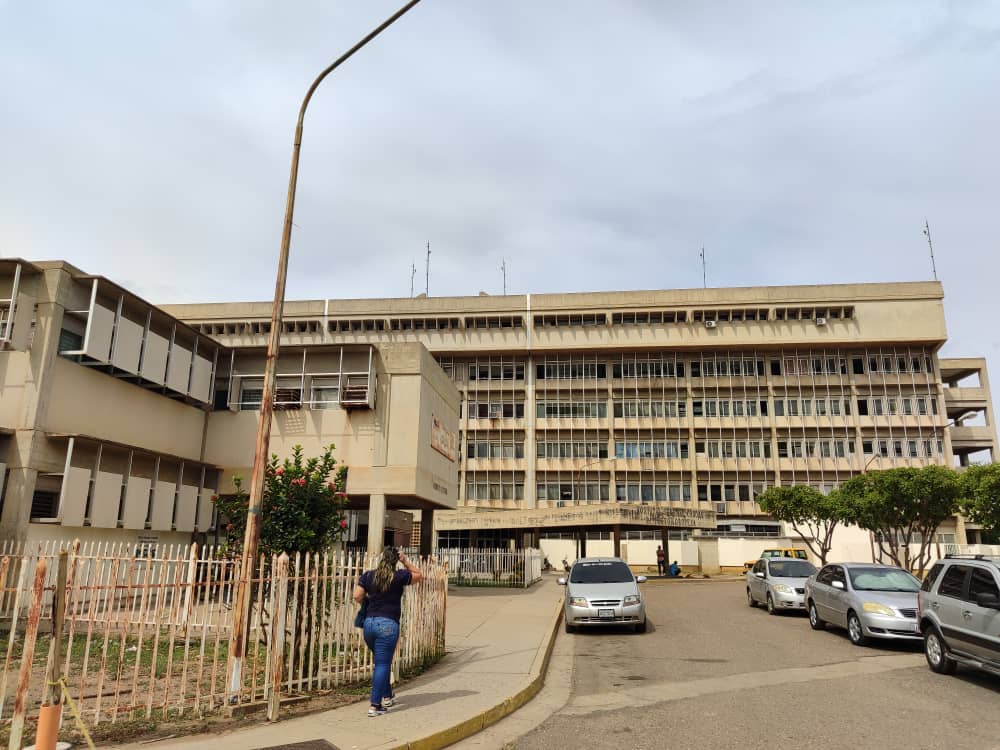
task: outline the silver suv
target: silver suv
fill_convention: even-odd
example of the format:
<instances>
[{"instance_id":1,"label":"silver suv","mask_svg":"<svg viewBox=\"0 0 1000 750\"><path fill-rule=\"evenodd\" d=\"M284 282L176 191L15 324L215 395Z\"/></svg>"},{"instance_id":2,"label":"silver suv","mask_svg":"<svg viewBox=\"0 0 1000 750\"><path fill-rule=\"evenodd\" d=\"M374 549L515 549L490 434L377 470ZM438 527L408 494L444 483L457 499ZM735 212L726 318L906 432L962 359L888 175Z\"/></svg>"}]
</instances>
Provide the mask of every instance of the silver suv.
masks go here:
<instances>
[{"instance_id":1,"label":"silver suv","mask_svg":"<svg viewBox=\"0 0 1000 750\"><path fill-rule=\"evenodd\" d=\"M948 555L933 566L922 584L918 599L919 622L924 638L926 659L932 671L943 674L953 674L959 664L1000 675L1000 558L991 558L980 555Z\"/></svg>"}]
</instances>

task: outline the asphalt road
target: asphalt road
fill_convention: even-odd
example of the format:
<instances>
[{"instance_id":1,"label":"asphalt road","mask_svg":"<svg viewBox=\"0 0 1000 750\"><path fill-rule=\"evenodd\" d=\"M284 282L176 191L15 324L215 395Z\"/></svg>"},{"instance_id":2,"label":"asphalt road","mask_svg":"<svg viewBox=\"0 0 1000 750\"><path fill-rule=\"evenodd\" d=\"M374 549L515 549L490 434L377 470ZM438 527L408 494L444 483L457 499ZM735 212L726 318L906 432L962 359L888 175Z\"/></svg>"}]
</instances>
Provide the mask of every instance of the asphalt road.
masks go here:
<instances>
[{"instance_id":1,"label":"asphalt road","mask_svg":"<svg viewBox=\"0 0 1000 750\"><path fill-rule=\"evenodd\" d=\"M556 750L563 748L627 748L631 750L769 748L878 748L947 748L951 750L1000 748L1000 679L961 670L956 678L934 675L926 666L920 644L894 644L864 648L852 647L843 631L813 632L803 615L772 616L746 605L743 583L651 582L645 590L651 629L643 635L614 631L560 633L554 657L568 662L552 670L539 698L547 710L529 731L523 716L519 726L499 724L490 733L492 746L530 750Z\"/></svg>"}]
</instances>

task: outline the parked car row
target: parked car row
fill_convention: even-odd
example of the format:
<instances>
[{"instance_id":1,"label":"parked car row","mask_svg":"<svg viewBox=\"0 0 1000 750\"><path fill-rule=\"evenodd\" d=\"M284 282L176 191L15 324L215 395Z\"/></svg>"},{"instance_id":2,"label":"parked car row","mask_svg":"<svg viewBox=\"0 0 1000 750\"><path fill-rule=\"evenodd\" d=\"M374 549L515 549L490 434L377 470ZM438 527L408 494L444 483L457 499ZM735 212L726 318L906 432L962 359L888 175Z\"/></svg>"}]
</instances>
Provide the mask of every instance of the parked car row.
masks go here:
<instances>
[{"instance_id":1,"label":"parked car row","mask_svg":"<svg viewBox=\"0 0 1000 750\"><path fill-rule=\"evenodd\" d=\"M746 594L750 608L763 604L771 615L784 611L806 611L811 628L822 631L828 625L844 628L852 644L862 646L874 639L923 641L928 664L934 672L952 674L960 664L1000 675L1000 560L977 556L948 556L934 565L923 582L899 567L868 563L828 563L818 570L808 561L778 557L760 558L747 573Z\"/></svg>"}]
</instances>

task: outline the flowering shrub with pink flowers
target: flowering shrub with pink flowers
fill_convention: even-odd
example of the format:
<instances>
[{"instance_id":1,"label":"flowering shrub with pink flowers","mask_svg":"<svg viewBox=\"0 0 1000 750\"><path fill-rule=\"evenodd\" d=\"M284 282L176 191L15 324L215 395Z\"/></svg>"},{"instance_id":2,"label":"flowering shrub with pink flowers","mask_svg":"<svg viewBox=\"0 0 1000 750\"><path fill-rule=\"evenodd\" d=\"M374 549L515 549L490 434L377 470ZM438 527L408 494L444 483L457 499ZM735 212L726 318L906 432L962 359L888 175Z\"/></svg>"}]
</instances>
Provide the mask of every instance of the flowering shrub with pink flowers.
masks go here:
<instances>
[{"instance_id":1,"label":"flowering shrub with pink flowers","mask_svg":"<svg viewBox=\"0 0 1000 750\"><path fill-rule=\"evenodd\" d=\"M346 487L347 467L339 464L333 456L334 446L330 444L319 457L304 458L301 446L294 446L291 456L279 463L278 455L272 455L265 472L265 482L261 512L261 532L259 552L268 555L284 552L318 552L326 549L341 536L348 524L344 514L344 507L347 501ZM242 477L233 478L236 494L216 499L220 522L226 534L225 552L238 555L243 543L246 524L249 488L244 488Z\"/></svg>"}]
</instances>

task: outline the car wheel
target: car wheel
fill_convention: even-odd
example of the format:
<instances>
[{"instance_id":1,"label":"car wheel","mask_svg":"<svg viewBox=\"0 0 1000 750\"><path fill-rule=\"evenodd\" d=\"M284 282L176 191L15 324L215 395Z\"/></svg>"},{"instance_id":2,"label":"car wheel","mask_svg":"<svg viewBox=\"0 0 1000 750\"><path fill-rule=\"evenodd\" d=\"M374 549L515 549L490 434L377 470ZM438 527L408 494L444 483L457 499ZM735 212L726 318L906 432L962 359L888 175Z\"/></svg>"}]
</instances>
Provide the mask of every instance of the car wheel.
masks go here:
<instances>
[{"instance_id":1,"label":"car wheel","mask_svg":"<svg viewBox=\"0 0 1000 750\"><path fill-rule=\"evenodd\" d=\"M634 626L634 631L638 634L645 633L647 630L647 621L644 619L642 622Z\"/></svg>"},{"instance_id":2,"label":"car wheel","mask_svg":"<svg viewBox=\"0 0 1000 750\"><path fill-rule=\"evenodd\" d=\"M565 632L570 634L575 632L576 628L572 625L570 624L568 620L566 620L564 624L565 630Z\"/></svg>"},{"instance_id":3,"label":"car wheel","mask_svg":"<svg viewBox=\"0 0 1000 750\"><path fill-rule=\"evenodd\" d=\"M811 600L808 606L809 622L812 629L817 630L825 630L825 623L819 616L815 605Z\"/></svg>"},{"instance_id":4,"label":"car wheel","mask_svg":"<svg viewBox=\"0 0 1000 750\"><path fill-rule=\"evenodd\" d=\"M757 608L757 603L753 597L752 593L749 586L746 591L748 604L750 608Z\"/></svg>"},{"instance_id":5,"label":"car wheel","mask_svg":"<svg viewBox=\"0 0 1000 750\"><path fill-rule=\"evenodd\" d=\"M944 642L936 628L930 627L925 634L925 656L930 669L935 673L948 675L956 673L957 662L948 655Z\"/></svg>"},{"instance_id":6,"label":"car wheel","mask_svg":"<svg viewBox=\"0 0 1000 750\"><path fill-rule=\"evenodd\" d=\"M766 609L768 614L773 615L778 614L773 601L772 595L768 592L766 600Z\"/></svg>"},{"instance_id":7,"label":"car wheel","mask_svg":"<svg viewBox=\"0 0 1000 750\"><path fill-rule=\"evenodd\" d=\"M854 611L848 611L847 626L849 638L852 644L856 646L863 646L867 644L868 639L864 634L861 621Z\"/></svg>"}]
</instances>

